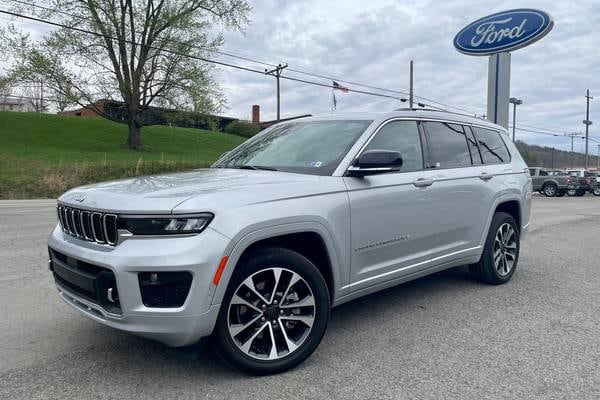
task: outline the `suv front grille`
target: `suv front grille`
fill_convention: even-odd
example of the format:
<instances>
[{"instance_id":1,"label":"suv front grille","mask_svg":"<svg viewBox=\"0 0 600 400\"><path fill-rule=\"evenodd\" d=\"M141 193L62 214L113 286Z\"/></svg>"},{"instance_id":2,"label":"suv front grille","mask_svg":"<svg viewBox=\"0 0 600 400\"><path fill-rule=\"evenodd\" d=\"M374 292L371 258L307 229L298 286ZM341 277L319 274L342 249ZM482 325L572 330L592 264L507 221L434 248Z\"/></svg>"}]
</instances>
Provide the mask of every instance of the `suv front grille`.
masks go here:
<instances>
[{"instance_id":1,"label":"suv front grille","mask_svg":"<svg viewBox=\"0 0 600 400\"><path fill-rule=\"evenodd\" d=\"M80 209L62 205L58 205L57 210L58 218L62 229L65 233L83 240L115 246L118 238L117 229L117 216L113 214L99 212Z\"/></svg>"}]
</instances>

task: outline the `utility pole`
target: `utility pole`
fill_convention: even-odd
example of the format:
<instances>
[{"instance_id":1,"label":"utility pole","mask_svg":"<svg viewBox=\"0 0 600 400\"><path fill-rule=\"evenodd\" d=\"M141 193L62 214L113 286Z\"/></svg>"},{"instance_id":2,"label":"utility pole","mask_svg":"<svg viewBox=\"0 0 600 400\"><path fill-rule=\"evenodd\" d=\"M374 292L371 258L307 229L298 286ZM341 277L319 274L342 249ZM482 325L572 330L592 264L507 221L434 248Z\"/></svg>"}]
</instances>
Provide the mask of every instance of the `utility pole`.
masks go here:
<instances>
[{"instance_id":1,"label":"utility pole","mask_svg":"<svg viewBox=\"0 0 600 400\"><path fill-rule=\"evenodd\" d=\"M555 153L555 149L556 148L552 147L552 152L551 165L551 169L554 169L554 165Z\"/></svg>"},{"instance_id":2,"label":"utility pole","mask_svg":"<svg viewBox=\"0 0 600 400\"><path fill-rule=\"evenodd\" d=\"M272 75L276 77L277 87L277 121L281 120L280 119L280 77L283 70L284 69L288 67L288 65L287 64L283 65L282 64L277 64L279 65L275 68L276 69L270 70L265 69L265 74Z\"/></svg>"},{"instance_id":3,"label":"utility pole","mask_svg":"<svg viewBox=\"0 0 600 400\"><path fill-rule=\"evenodd\" d=\"M413 82L413 60L410 60L410 74L409 93L409 108L413 108L414 99Z\"/></svg>"},{"instance_id":4,"label":"utility pole","mask_svg":"<svg viewBox=\"0 0 600 400\"><path fill-rule=\"evenodd\" d=\"M571 143L570 160L570 168L573 168L573 164L574 148L574 136L577 134L575 133L571 133L566 135L571 137Z\"/></svg>"},{"instance_id":5,"label":"utility pole","mask_svg":"<svg viewBox=\"0 0 600 400\"><path fill-rule=\"evenodd\" d=\"M597 168L596 173L600 173L600 144L598 144L597 147L598 147L597 164Z\"/></svg>"},{"instance_id":6,"label":"utility pole","mask_svg":"<svg viewBox=\"0 0 600 400\"><path fill-rule=\"evenodd\" d=\"M590 101L594 97L590 96L590 92L588 88L585 96L586 98L586 119L582 121L584 125L586 130L585 135L585 168L587 171L588 165L588 154L589 134L589 126L592 125L592 121L589 120L589 115Z\"/></svg>"},{"instance_id":7,"label":"utility pole","mask_svg":"<svg viewBox=\"0 0 600 400\"><path fill-rule=\"evenodd\" d=\"M513 106L513 132L512 139L514 143L515 141L515 135L516 117L516 111L517 105L521 105L523 102L522 100L514 97L509 98L509 103L514 105Z\"/></svg>"}]
</instances>

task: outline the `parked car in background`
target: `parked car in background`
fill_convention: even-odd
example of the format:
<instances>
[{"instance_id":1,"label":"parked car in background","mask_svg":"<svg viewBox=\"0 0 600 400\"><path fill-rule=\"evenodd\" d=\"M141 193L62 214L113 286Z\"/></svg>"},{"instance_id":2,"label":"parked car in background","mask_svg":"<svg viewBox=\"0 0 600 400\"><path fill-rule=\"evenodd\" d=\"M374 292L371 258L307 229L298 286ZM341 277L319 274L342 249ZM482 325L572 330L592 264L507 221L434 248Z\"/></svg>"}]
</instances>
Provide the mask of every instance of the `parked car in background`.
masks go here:
<instances>
[{"instance_id":1,"label":"parked car in background","mask_svg":"<svg viewBox=\"0 0 600 400\"><path fill-rule=\"evenodd\" d=\"M596 185L596 177L593 173L589 172L584 169L574 169L566 171L569 175L577 179L580 187L576 190L571 190L567 191L567 195L572 196L583 196L587 192L594 193L594 189Z\"/></svg>"},{"instance_id":2,"label":"parked car in background","mask_svg":"<svg viewBox=\"0 0 600 400\"><path fill-rule=\"evenodd\" d=\"M540 167L535 167L533 168L529 168L530 175L532 179L533 190L541 193L548 197L563 197L567 192L580 190L578 179L563 171L555 170L550 170Z\"/></svg>"}]
</instances>

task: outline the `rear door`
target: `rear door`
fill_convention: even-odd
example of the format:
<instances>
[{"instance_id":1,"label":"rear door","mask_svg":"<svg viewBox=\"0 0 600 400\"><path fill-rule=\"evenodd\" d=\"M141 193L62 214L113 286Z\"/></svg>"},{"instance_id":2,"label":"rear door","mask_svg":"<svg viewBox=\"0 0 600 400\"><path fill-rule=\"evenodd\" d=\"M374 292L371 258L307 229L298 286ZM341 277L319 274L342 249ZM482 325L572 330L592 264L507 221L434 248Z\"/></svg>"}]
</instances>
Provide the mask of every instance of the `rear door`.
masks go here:
<instances>
[{"instance_id":1,"label":"rear door","mask_svg":"<svg viewBox=\"0 0 600 400\"><path fill-rule=\"evenodd\" d=\"M477 144L468 126L452 123L432 121L423 122L429 153L429 162L435 184L433 188L434 204L428 220L433 221L436 233L431 242L431 248L436 251L431 255L443 261L451 261L466 256L478 246L485 226L494 192L492 182L494 173L482 161Z\"/></svg>"}]
</instances>

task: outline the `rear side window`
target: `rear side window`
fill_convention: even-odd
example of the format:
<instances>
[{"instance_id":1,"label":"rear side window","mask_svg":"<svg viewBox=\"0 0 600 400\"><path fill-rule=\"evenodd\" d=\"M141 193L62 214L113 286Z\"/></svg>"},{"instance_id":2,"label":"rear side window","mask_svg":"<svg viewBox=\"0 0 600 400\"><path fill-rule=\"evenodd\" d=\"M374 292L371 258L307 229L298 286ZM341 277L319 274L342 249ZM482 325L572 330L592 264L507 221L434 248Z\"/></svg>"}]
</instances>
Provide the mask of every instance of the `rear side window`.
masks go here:
<instances>
[{"instance_id":1,"label":"rear side window","mask_svg":"<svg viewBox=\"0 0 600 400\"><path fill-rule=\"evenodd\" d=\"M419 131L415 121L392 121L382 127L368 144L365 150L387 150L400 152L403 162L401 172L416 171L423 169L423 157Z\"/></svg>"},{"instance_id":2,"label":"rear side window","mask_svg":"<svg viewBox=\"0 0 600 400\"><path fill-rule=\"evenodd\" d=\"M471 155L472 163L474 165L481 165L482 163L481 155L480 154L477 143L470 128L463 125L465 131L468 144Z\"/></svg>"},{"instance_id":3,"label":"rear side window","mask_svg":"<svg viewBox=\"0 0 600 400\"><path fill-rule=\"evenodd\" d=\"M499 132L487 129L473 127L474 133L477 139L482 158L485 164L491 164L506 163L510 161L510 156L506 146L501 137Z\"/></svg>"},{"instance_id":4,"label":"rear side window","mask_svg":"<svg viewBox=\"0 0 600 400\"><path fill-rule=\"evenodd\" d=\"M540 170L539 175L540 176L548 176L548 173L546 171L542 170Z\"/></svg>"},{"instance_id":5,"label":"rear side window","mask_svg":"<svg viewBox=\"0 0 600 400\"><path fill-rule=\"evenodd\" d=\"M429 156L431 165L436 168L447 168L471 166L471 157L467 143L466 135L465 131L461 125L427 121L423 123L427 137L427 141L429 152Z\"/></svg>"}]
</instances>

